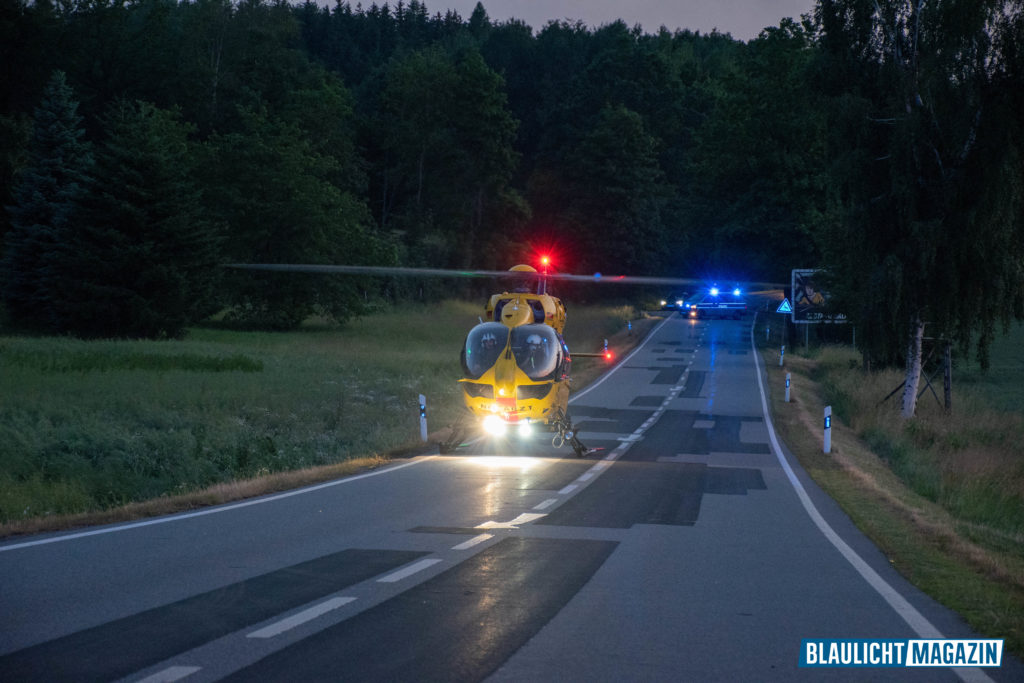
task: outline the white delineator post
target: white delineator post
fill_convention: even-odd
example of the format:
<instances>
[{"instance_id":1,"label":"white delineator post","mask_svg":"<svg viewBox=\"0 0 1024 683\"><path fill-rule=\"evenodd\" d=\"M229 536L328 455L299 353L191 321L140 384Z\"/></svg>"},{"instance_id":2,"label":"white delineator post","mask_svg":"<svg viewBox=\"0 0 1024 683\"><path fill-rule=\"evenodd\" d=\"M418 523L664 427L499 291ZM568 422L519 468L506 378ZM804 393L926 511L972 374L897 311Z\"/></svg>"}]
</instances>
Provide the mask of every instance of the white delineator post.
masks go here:
<instances>
[{"instance_id":1,"label":"white delineator post","mask_svg":"<svg viewBox=\"0 0 1024 683\"><path fill-rule=\"evenodd\" d=\"M420 394L419 397L420 432L421 440L425 442L428 440L427 422L426 415L426 401L424 395Z\"/></svg>"},{"instance_id":2,"label":"white delineator post","mask_svg":"<svg viewBox=\"0 0 1024 683\"><path fill-rule=\"evenodd\" d=\"M788 403L790 402L791 388L791 373L787 372L785 380L785 402Z\"/></svg>"},{"instance_id":3,"label":"white delineator post","mask_svg":"<svg viewBox=\"0 0 1024 683\"><path fill-rule=\"evenodd\" d=\"M829 454L831 451L831 430L832 410L831 406L826 406L824 410L824 453Z\"/></svg>"}]
</instances>

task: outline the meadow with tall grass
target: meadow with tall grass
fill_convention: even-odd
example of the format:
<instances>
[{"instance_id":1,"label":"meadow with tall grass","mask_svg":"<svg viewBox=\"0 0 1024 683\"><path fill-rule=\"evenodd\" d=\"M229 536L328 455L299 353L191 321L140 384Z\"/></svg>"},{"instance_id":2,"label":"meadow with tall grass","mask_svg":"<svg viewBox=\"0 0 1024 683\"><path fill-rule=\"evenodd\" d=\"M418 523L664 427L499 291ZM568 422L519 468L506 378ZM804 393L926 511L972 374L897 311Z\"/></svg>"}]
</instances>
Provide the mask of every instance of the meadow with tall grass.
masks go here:
<instances>
[{"instance_id":1,"label":"meadow with tall grass","mask_svg":"<svg viewBox=\"0 0 1024 683\"><path fill-rule=\"evenodd\" d=\"M815 378L822 383L826 401L846 424L853 428L911 489L949 511L954 517L1024 541L1024 412L1007 410L1002 388L1015 389L1024 383L1024 362L1017 374L1008 371L1012 359L1001 354L997 360L1009 366L985 382L986 375L966 362L954 371L954 393L951 411L947 412L928 390L919 398L916 418L905 421L894 408L900 396L881 402L883 398L903 381L902 370L867 373L860 372L858 358L849 348L825 347L816 356ZM1024 332L1018 331L1020 346L1006 346L1006 353L1024 360ZM938 392L942 396L941 377Z\"/></svg>"},{"instance_id":2,"label":"meadow with tall grass","mask_svg":"<svg viewBox=\"0 0 1024 683\"><path fill-rule=\"evenodd\" d=\"M406 305L359 319L340 327L311 321L295 332L251 332L212 326L192 328L184 341L85 341L69 338L2 336L0 345L0 523L108 509L135 502L193 492L224 483L388 453L419 444L418 394L426 395L431 431L452 423L461 409L459 352L464 336L483 310L479 302L448 302L421 306ZM567 340L579 350L596 350L600 338L616 332L633 314L629 308L575 306L566 329Z\"/></svg>"}]
</instances>

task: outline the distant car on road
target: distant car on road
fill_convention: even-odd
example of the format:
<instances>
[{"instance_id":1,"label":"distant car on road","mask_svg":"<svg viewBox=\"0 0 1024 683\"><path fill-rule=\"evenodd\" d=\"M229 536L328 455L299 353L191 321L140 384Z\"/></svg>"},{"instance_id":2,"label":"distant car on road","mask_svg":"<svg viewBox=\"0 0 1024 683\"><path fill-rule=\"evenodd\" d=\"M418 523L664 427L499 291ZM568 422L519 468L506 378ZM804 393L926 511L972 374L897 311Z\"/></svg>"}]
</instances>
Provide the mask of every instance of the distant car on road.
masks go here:
<instances>
[{"instance_id":1,"label":"distant car on road","mask_svg":"<svg viewBox=\"0 0 1024 683\"><path fill-rule=\"evenodd\" d=\"M664 299L660 300L660 304L661 310L682 310L687 296L684 292L684 294L672 294Z\"/></svg>"}]
</instances>

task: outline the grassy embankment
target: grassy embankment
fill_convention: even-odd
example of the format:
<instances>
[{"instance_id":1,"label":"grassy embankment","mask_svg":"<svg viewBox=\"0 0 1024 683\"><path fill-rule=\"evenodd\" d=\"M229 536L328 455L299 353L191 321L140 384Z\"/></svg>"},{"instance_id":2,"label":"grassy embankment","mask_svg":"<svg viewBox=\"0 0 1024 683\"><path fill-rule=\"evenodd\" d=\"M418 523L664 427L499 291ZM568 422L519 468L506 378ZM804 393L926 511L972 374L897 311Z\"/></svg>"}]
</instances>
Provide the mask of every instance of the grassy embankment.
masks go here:
<instances>
[{"instance_id":1,"label":"grassy embankment","mask_svg":"<svg viewBox=\"0 0 1024 683\"><path fill-rule=\"evenodd\" d=\"M0 536L129 519L228 501L333 478L384 463L389 454L419 447L418 394L427 395L430 430L442 430L460 411L461 400L455 380L460 376L458 348L483 307L478 303L449 302L425 307L409 306L366 317L342 327L311 324L296 332L265 334L198 326L182 341L84 341L65 338L0 337ZM578 351L597 351L603 337L612 337L634 313L628 308L574 306L566 330L567 342ZM583 381L600 370L599 361L580 360L573 373Z\"/></svg>"},{"instance_id":2,"label":"grassy embankment","mask_svg":"<svg viewBox=\"0 0 1024 683\"><path fill-rule=\"evenodd\" d=\"M952 413L947 415L929 391L919 399L918 416L908 422L899 417L899 394L882 404L878 403L904 379L899 369L866 374L860 368L860 358L850 347L830 346L801 350L787 348L784 368L779 368L779 348L760 342L768 370L773 416L781 436L814 479L837 500L860 528L879 545L897 569L926 592L959 613L981 634L1006 639L1007 650L1024 657L1024 352L1024 326L1017 326L1009 337L1000 340L993 350L992 369L984 375L974 362L958 361L953 373ZM822 416L825 405L833 407L833 446L831 456L823 453ZM784 374L792 373L791 404L784 403ZM759 326L754 339L764 340L764 328ZM937 393L942 396L941 373Z\"/></svg>"}]
</instances>

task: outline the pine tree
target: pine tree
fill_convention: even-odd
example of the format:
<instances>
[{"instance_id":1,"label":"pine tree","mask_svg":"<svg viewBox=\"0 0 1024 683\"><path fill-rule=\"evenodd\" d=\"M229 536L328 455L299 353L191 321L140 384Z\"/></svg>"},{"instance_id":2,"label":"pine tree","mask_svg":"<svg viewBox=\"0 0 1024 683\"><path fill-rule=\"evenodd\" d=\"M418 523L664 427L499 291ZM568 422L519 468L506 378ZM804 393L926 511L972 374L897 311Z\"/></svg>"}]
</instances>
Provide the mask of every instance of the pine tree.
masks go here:
<instances>
[{"instance_id":1,"label":"pine tree","mask_svg":"<svg viewBox=\"0 0 1024 683\"><path fill-rule=\"evenodd\" d=\"M207 198L212 210L227 226L226 253L231 260L244 263L387 263L386 244L369 229L370 213L361 199L331 183L339 174L339 160L316 152L308 137L298 126L267 115L265 111L242 111L246 126L245 132L213 137L209 145L208 184L217 188ZM287 329L296 327L307 317L316 313L342 322L363 310L359 287L365 283L352 278L242 273L229 279L227 296L232 307L232 317L244 323L266 328Z\"/></svg>"},{"instance_id":2,"label":"pine tree","mask_svg":"<svg viewBox=\"0 0 1024 683\"><path fill-rule=\"evenodd\" d=\"M61 245L65 244L79 217L81 201L89 181L93 160L89 144L83 138L82 118L77 113L78 104L63 72L55 71L47 85L41 102L35 110L27 164L18 173L13 191L14 203L8 207L12 228L5 237L3 258L0 262L0 289L10 317L16 324L46 330L57 330L60 326L52 277Z\"/></svg>"},{"instance_id":3,"label":"pine tree","mask_svg":"<svg viewBox=\"0 0 1024 683\"><path fill-rule=\"evenodd\" d=\"M67 242L54 276L58 316L64 330L88 337L179 337L186 326L211 313L212 286L217 276L217 235L201 213L200 193L192 180L188 137L191 127L177 120L177 115L148 103L115 100L103 120L106 138L97 151L95 174L82 220Z\"/></svg>"},{"instance_id":4,"label":"pine tree","mask_svg":"<svg viewBox=\"0 0 1024 683\"><path fill-rule=\"evenodd\" d=\"M570 245L572 253L576 254L581 269L606 272L620 269L635 272L647 272L658 267L665 255L665 232L661 218L667 190L657 158L656 141L647 131L639 114L623 106L607 106L602 109L593 128L581 135L567 152L554 186L554 199L542 198L542 204L561 205L559 222L573 241ZM534 197L547 193L543 175L532 178ZM615 245L615 253L607 245Z\"/></svg>"}]
</instances>

